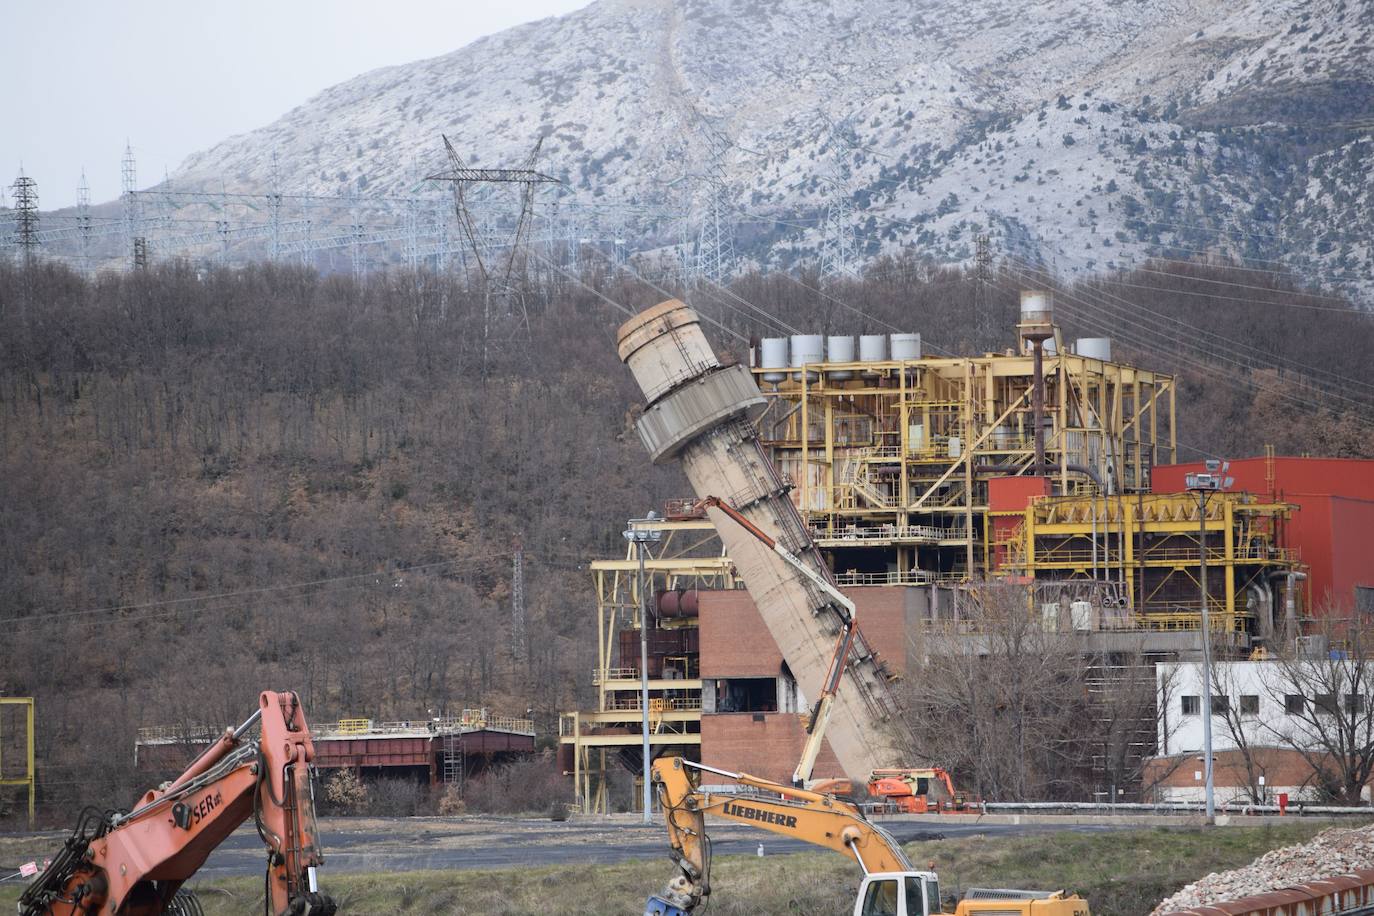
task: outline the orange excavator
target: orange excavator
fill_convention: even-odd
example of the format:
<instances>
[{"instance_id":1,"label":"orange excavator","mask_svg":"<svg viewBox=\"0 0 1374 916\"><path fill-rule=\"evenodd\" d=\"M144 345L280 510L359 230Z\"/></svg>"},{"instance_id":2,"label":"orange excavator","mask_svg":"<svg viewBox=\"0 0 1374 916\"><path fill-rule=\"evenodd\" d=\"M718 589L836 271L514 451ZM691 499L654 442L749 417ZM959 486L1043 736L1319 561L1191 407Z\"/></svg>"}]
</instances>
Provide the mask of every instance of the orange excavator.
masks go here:
<instances>
[{"instance_id":1,"label":"orange excavator","mask_svg":"<svg viewBox=\"0 0 1374 916\"><path fill-rule=\"evenodd\" d=\"M867 788L870 795L883 797L901 812L923 814L967 811L978 807L978 802L957 791L948 772L941 768L891 768L874 770L870 775Z\"/></svg>"},{"instance_id":2,"label":"orange excavator","mask_svg":"<svg viewBox=\"0 0 1374 916\"><path fill-rule=\"evenodd\" d=\"M118 812L87 808L63 848L19 898L18 916L154 916L201 913L197 900L183 885L203 864L211 852L251 816L267 849L265 908L269 916L333 916L337 905L317 888L317 868L323 862L316 829L311 779L313 742L296 693L261 692L258 710L239 727L229 730L202 752L178 778L144 794L130 812ZM260 722L260 737L255 741L248 732Z\"/></svg>"}]
</instances>

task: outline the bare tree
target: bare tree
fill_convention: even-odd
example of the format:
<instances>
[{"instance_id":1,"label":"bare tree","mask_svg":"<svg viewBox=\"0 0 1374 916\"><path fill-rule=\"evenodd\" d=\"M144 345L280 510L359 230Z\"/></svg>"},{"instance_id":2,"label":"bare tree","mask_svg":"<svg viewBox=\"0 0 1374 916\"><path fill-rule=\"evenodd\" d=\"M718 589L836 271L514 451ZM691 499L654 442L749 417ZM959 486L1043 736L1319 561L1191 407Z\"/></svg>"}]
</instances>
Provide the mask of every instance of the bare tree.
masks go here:
<instances>
[{"instance_id":1,"label":"bare tree","mask_svg":"<svg viewBox=\"0 0 1374 916\"><path fill-rule=\"evenodd\" d=\"M1177 685L1177 670L1170 668L1158 674L1155 661L1138 645L1098 658L1089 668L1090 691L1087 712L1092 719L1081 724L1084 739L1091 742L1094 761L1090 778L1094 785L1082 785L1084 793L1093 788L1109 791L1114 800L1123 796L1144 799L1159 784L1170 777L1185 761L1180 757L1163 760L1155 757L1162 737L1166 746L1181 724L1176 720L1165 715Z\"/></svg>"},{"instance_id":2,"label":"bare tree","mask_svg":"<svg viewBox=\"0 0 1374 916\"><path fill-rule=\"evenodd\" d=\"M1279 648L1265 677L1267 690L1284 704L1287 715L1261 724L1280 744L1298 753L1312 769L1314 785L1331 801L1340 804L1358 804L1374 770L1374 660L1369 657L1374 645L1374 633L1367 622L1324 616L1321 631Z\"/></svg>"},{"instance_id":3,"label":"bare tree","mask_svg":"<svg viewBox=\"0 0 1374 916\"><path fill-rule=\"evenodd\" d=\"M966 592L968 633L926 633L922 664L907 677L909 721L919 747L978 795L1005 801L1075 795L1076 775L1091 753L1080 733L1089 702L1080 659L1070 636L1047 630L1028 611L1028 593L1021 587L985 584Z\"/></svg>"}]
</instances>

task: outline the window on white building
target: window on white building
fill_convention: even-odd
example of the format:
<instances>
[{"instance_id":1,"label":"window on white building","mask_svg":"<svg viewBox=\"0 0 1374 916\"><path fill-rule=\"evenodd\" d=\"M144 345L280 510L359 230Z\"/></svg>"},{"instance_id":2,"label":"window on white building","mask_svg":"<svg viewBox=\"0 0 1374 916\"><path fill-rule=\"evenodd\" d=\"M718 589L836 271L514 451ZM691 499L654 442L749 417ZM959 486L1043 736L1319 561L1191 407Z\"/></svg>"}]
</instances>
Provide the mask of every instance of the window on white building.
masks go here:
<instances>
[{"instance_id":1,"label":"window on white building","mask_svg":"<svg viewBox=\"0 0 1374 916\"><path fill-rule=\"evenodd\" d=\"M1317 711L1322 714L1331 715L1335 715L1338 711L1337 697L1333 694L1318 694L1313 699L1313 703Z\"/></svg>"},{"instance_id":2,"label":"window on white building","mask_svg":"<svg viewBox=\"0 0 1374 916\"><path fill-rule=\"evenodd\" d=\"M1299 695L1290 694L1284 696L1285 713L1288 715L1302 715L1305 709L1305 701L1303 696Z\"/></svg>"},{"instance_id":3,"label":"window on white building","mask_svg":"<svg viewBox=\"0 0 1374 916\"><path fill-rule=\"evenodd\" d=\"M1212 706L1211 711L1213 716L1226 715L1230 709L1229 697L1225 695L1214 695L1211 702Z\"/></svg>"},{"instance_id":4,"label":"window on white building","mask_svg":"<svg viewBox=\"0 0 1374 916\"><path fill-rule=\"evenodd\" d=\"M1252 695L1242 694L1240 697L1240 711L1243 716L1257 716L1259 713L1259 695Z\"/></svg>"},{"instance_id":5,"label":"window on white building","mask_svg":"<svg viewBox=\"0 0 1374 916\"><path fill-rule=\"evenodd\" d=\"M1181 709L1184 716L1195 716L1200 714L1201 702L1201 697L1194 695L1185 695L1181 697L1182 704Z\"/></svg>"},{"instance_id":6,"label":"window on white building","mask_svg":"<svg viewBox=\"0 0 1374 916\"><path fill-rule=\"evenodd\" d=\"M1364 697L1357 694L1347 694L1345 697L1345 707L1347 714L1354 715L1362 713L1364 709Z\"/></svg>"}]
</instances>

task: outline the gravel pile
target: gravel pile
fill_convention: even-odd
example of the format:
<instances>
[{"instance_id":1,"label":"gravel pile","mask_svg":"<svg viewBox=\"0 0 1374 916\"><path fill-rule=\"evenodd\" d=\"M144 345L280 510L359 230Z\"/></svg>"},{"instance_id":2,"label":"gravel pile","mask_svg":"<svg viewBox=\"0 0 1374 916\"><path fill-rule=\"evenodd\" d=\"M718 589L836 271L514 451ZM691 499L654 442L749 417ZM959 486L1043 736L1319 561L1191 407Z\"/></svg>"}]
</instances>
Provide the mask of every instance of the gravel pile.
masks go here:
<instances>
[{"instance_id":1,"label":"gravel pile","mask_svg":"<svg viewBox=\"0 0 1374 916\"><path fill-rule=\"evenodd\" d=\"M1359 869L1374 868L1374 826L1354 829L1334 828L1324 831L1308 843L1272 850L1249 865L1232 871L1210 874L1163 901L1151 912L1153 916L1198 906L1229 901Z\"/></svg>"}]
</instances>

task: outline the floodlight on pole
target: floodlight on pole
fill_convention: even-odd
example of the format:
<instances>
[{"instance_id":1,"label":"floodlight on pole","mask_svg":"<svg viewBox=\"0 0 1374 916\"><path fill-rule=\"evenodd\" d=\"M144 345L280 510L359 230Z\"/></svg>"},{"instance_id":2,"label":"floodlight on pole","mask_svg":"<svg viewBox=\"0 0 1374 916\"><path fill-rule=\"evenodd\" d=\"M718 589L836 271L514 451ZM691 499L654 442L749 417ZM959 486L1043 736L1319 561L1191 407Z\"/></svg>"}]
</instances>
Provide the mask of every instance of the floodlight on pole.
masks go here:
<instances>
[{"instance_id":1,"label":"floodlight on pole","mask_svg":"<svg viewBox=\"0 0 1374 916\"><path fill-rule=\"evenodd\" d=\"M651 511L642 519L631 519L623 533L624 538L635 548L638 561L637 593L639 610L640 648L640 687L642 746L643 818L645 824L651 822L652 801L651 794L651 758L649 734L649 717L647 651L647 629L648 607L645 580L645 554L650 544L661 542L662 530L654 525L660 520L656 512Z\"/></svg>"},{"instance_id":2,"label":"floodlight on pole","mask_svg":"<svg viewBox=\"0 0 1374 916\"><path fill-rule=\"evenodd\" d=\"M1185 477L1185 487L1199 497L1199 551L1200 555L1199 578L1201 605L1202 661L1202 703L1206 821L1215 823L1214 762L1212 735L1212 708L1210 622L1207 582L1207 501L1211 494L1224 491L1234 483L1233 478L1226 476L1230 463L1209 458L1205 463L1206 473L1188 473Z\"/></svg>"}]
</instances>

